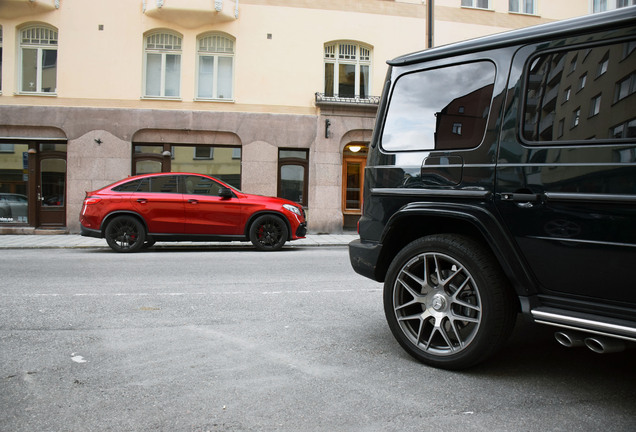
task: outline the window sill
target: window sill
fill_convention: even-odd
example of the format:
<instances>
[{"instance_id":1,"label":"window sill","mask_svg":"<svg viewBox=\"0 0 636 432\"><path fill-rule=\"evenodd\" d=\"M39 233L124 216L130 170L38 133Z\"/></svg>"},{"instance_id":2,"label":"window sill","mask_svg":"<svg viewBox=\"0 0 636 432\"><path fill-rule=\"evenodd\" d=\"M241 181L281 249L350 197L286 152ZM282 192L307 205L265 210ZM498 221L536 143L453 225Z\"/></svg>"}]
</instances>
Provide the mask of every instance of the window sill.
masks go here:
<instances>
[{"instance_id":1,"label":"window sill","mask_svg":"<svg viewBox=\"0 0 636 432\"><path fill-rule=\"evenodd\" d=\"M210 102L231 103L235 103L235 100L233 99L224 99L204 98L195 98L194 101L197 102Z\"/></svg>"},{"instance_id":2,"label":"window sill","mask_svg":"<svg viewBox=\"0 0 636 432\"><path fill-rule=\"evenodd\" d=\"M516 15L527 16L531 17L535 17L539 18L542 17L538 14L534 13L529 13L512 11L508 11L509 14Z\"/></svg>"},{"instance_id":3,"label":"window sill","mask_svg":"<svg viewBox=\"0 0 636 432\"><path fill-rule=\"evenodd\" d=\"M169 101L182 102L182 99L179 97L161 97L147 96L143 96L139 99L142 100Z\"/></svg>"},{"instance_id":4,"label":"window sill","mask_svg":"<svg viewBox=\"0 0 636 432\"><path fill-rule=\"evenodd\" d=\"M18 92L14 93L14 96L29 96L48 97L57 97L57 93L45 92Z\"/></svg>"},{"instance_id":5,"label":"window sill","mask_svg":"<svg viewBox=\"0 0 636 432\"><path fill-rule=\"evenodd\" d=\"M461 6L462 9L475 10L480 11L491 12L495 12L494 9L490 8L483 8L467 6Z\"/></svg>"}]
</instances>

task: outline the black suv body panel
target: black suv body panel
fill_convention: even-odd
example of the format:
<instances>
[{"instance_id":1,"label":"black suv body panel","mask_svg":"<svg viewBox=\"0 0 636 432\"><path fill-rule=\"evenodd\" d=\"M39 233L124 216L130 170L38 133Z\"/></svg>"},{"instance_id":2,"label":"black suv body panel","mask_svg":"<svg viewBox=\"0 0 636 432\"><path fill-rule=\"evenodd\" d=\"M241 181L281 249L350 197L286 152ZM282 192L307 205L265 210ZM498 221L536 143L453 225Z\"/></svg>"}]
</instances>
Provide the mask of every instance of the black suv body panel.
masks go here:
<instances>
[{"instance_id":1,"label":"black suv body panel","mask_svg":"<svg viewBox=\"0 0 636 432\"><path fill-rule=\"evenodd\" d=\"M520 310L539 322L601 335L636 341L636 286L631 270L636 261L636 28L636 7L524 29L411 54L391 60L365 170L363 213L359 223L360 238L349 245L351 265L360 275L384 282L397 255L415 240L438 234L460 235L482 245L492 253L519 301ZM445 100L434 107L435 99Z\"/></svg>"}]
</instances>

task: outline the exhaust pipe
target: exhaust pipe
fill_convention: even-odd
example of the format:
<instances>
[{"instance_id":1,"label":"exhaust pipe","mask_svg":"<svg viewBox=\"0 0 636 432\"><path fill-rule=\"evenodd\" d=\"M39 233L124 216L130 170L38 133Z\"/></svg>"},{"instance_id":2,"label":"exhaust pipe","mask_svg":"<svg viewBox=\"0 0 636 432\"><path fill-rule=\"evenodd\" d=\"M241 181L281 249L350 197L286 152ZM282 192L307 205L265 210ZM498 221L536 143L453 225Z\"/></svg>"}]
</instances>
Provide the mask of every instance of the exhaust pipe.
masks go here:
<instances>
[{"instance_id":1,"label":"exhaust pipe","mask_svg":"<svg viewBox=\"0 0 636 432\"><path fill-rule=\"evenodd\" d=\"M624 342L618 339L601 337L597 336L591 336L584 339L585 345L591 350L599 354L612 353L624 351L626 347Z\"/></svg>"},{"instance_id":2,"label":"exhaust pipe","mask_svg":"<svg viewBox=\"0 0 636 432\"><path fill-rule=\"evenodd\" d=\"M566 331L559 331L554 334L555 339L562 345L568 348L571 348L585 346L585 337L582 333Z\"/></svg>"}]
</instances>

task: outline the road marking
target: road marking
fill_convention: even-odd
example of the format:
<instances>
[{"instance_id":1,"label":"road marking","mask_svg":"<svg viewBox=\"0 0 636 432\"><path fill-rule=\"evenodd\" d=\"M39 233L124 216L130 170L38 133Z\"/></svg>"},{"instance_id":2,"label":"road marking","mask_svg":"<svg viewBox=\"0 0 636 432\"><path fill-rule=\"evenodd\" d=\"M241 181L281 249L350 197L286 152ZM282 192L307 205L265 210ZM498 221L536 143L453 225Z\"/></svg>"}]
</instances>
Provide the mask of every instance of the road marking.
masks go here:
<instances>
[{"instance_id":1,"label":"road marking","mask_svg":"<svg viewBox=\"0 0 636 432\"><path fill-rule=\"evenodd\" d=\"M157 296L175 297L180 296L199 296L222 295L252 295L256 294L267 295L302 294L327 294L350 293L379 292L383 290L380 288L375 289L361 289L357 290L353 289L339 290L330 289L326 290L318 290L314 291L306 290L270 291L264 291L257 293L250 291L233 291L211 292L184 292L132 293L71 293L67 294L61 293L31 293L15 295L5 294L0 294L0 297L134 297Z\"/></svg>"}]
</instances>

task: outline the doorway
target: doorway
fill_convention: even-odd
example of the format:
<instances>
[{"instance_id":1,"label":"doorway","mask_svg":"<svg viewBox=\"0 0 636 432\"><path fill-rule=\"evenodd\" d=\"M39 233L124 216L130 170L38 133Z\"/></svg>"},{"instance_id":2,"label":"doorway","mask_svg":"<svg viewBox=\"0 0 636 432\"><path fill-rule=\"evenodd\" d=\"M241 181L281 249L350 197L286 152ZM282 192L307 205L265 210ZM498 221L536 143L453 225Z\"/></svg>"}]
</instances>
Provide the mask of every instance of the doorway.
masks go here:
<instances>
[{"instance_id":1,"label":"doorway","mask_svg":"<svg viewBox=\"0 0 636 432\"><path fill-rule=\"evenodd\" d=\"M344 230L355 230L357 227L357 223L362 213L363 197L364 172L366 165L366 161L368 148L366 143L353 143L346 145L343 154L343 165L342 198L343 226Z\"/></svg>"},{"instance_id":2,"label":"doorway","mask_svg":"<svg viewBox=\"0 0 636 432\"><path fill-rule=\"evenodd\" d=\"M36 226L43 227L64 227L66 223L66 175L67 171L66 144L39 144L34 163L35 167L35 174L31 188L35 196L34 209Z\"/></svg>"},{"instance_id":3,"label":"doorway","mask_svg":"<svg viewBox=\"0 0 636 432\"><path fill-rule=\"evenodd\" d=\"M52 140L46 142L22 139L2 139L0 143L0 226L23 226L53 228L58 228L66 226L66 175L67 171L66 152L66 142L61 140Z\"/></svg>"}]
</instances>

